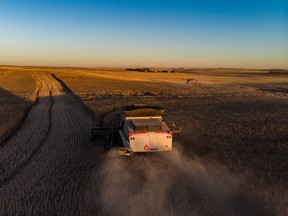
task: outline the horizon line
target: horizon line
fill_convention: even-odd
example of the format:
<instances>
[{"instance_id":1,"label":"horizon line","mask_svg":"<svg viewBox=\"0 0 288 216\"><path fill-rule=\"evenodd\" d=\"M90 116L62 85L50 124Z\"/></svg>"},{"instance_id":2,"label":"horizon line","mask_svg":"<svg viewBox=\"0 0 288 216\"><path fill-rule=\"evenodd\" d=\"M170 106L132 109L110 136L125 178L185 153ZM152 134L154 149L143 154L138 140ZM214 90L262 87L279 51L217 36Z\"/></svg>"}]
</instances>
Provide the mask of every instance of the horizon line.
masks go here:
<instances>
[{"instance_id":1,"label":"horizon line","mask_svg":"<svg viewBox=\"0 0 288 216\"><path fill-rule=\"evenodd\" d=\"M98 69L105 68L110 69L108 68L115 69L128 69L147 68L155 68L174 69L218 69L223 69L246 70L288 70L288 68L256 68L236 67L158 67L160 66L154 67L143 66L135 67L126 67L106 66L96 66L92 67L86 66L62 66L42 65L17 65L3 64L5 65L0 64L0 67L25 67L52 68L66 68L89 69Z\"/></svg>"}]
</instances>

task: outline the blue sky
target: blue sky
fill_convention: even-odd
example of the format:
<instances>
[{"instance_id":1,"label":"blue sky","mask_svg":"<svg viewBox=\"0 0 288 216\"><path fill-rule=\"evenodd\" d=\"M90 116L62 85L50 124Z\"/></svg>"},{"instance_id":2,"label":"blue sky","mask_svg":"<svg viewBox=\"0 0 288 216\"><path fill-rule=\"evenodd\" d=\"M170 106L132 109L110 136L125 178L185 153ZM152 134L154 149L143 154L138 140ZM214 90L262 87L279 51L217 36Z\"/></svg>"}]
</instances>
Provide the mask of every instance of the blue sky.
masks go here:
<instances>
[{"instance_id":1,"label":"blue sky","mask_svg":"<svg viewBox=\"0 0 288 216\"><path fill-rule=\"evenodd\" d=\"M145 0L104 0L70 0L41 0L0 0L0 64L34 65L73 66L95 67L99 66L124 67L226 67L249 68L288 68L288 1L284 0L245 0L239 1L217 0L192 0L188 1L178 0Z\"/></svg>"}]
</instances>

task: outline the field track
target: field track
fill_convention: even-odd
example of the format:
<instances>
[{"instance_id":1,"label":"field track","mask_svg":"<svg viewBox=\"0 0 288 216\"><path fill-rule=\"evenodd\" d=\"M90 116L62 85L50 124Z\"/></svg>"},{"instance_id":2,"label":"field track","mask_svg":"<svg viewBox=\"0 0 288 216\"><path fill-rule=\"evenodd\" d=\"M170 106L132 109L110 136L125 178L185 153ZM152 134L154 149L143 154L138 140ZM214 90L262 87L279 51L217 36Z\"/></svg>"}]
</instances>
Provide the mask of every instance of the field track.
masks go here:
<instances>
[{"instance_id":1,"label":"field track","mask_svg":"<svg viewBox=\"0 0 288 216\"><path fill-rule=\"evenodd\" d=\"M77 204L85 176L85 166L89 166L88 160L97 160L97 155L94 155L89 146L91 143L89 139L90 131L90 127L93 122L82 103L70 94L48 73L35 73L34 77L40 85L37 103L33 106L18 132L2 145L0 153L0 215L42 215L46 214L53 215L57 214L61 215L66 214L73 215L77 214Z\"/></svg>"}]
</instances>

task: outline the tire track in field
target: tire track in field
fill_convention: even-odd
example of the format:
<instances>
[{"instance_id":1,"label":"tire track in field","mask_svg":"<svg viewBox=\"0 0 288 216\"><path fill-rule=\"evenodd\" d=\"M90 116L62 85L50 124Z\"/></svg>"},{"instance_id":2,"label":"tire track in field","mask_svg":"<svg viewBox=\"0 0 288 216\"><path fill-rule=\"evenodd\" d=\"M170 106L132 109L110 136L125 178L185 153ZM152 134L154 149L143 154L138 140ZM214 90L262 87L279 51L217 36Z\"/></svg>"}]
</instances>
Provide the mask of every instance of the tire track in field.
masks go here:
<instances>
[{"instance_id":1,"label":"tire track in field","mask_svg":"<svg viewBox=\"0 0 288 216\"><path fill-rule=\"evenodd\" d=\"M43 143L47 136L50 130L51 124L51 109L53 105L53 99L51 96L51 83L47 79L47 74L38 74L34 75L35 79L40 83L40 87L36 92L37 97L37 101L35 105L31 108L29 112L21 126L20 130L17 131L15 135L10 138L1 149L0 156L0 187L6 182L10 180L13 176L22 170L25 165L32 159L34 155L39 149Z\"/></svg>"},{"instance_id":2,"label":"tire track in field","mask_svg":"<svg viewBox=\"0 0 288 216\"><path fill-rule=\"evenodd\" d=\"M101 156L101 150L90 142L90 127L93 122L83 104L69 92L63 84L62 85L49 74L43 78L51 93L51 99L54 103L48 116L50 125L50 129L46 130L46 136L40 146L27 161L24 166L18 167L19 171L0 188L0 215L76 215L80 213L79 206L82 198L81 197L83 192L92 168L97 166ZM38 118L48 112L46 105L41 113L38 114ZM33 137L36 134L30 131L25 131ZM29 116L28 119L34 118L32 122L37 123L35 117ZM41 96L38 97L40 102ZM16 140L20 141L16 136ZM28 144L20 142L24 145ZM8 148L8 144L4 146ZM49 98L49 96L43 98ZM21 152L16 153L21 154Z\"/></svg>"},{"instance_id":3,"label":"tire track in field","mask_svg":"<svg viewBox=\"0 0 288 216\"><path fill-rule=\"evenodd\" d=\"M8 134L5 138L0 140L0 149L3 148L4 145L9 142L10 138L19 130L26 118L32 107L37 103L38 99L39 92L42 87L42 83L38 80L37 75L35 77L35 73L31 73L32 76L36 82L36 86L34 92L31 93L26 99L33 101L31 105L24 111L24 115L22 117L19 121L15 123L14 127L11 128L9 133ZM10 72L6 72L6 76L8 73L12 73Z\"/></svg>"}]
</instances>

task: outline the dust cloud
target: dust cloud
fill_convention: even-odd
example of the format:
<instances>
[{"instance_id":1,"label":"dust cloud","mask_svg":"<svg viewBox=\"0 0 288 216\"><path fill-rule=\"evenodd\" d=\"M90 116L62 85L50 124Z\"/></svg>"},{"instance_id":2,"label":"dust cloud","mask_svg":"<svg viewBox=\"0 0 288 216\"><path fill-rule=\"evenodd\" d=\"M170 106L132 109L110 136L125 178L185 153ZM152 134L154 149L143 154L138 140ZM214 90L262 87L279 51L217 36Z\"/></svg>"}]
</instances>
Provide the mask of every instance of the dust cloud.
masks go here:
<instances>
[{"instance_id":1,"label":"dust cloud","mask_svg":"<svg viewBox=\"0 0 288 216\"><path fill-rule=\"evenodd\" d=\"M104 215L200 215L264 215L273 215L264 207L264 203L250 190L246 183L238 177L234 176L226 170L217 165L202 161L196 158L192 159L185 156L180 149L173 149L172 152L144 154L138 154L128 158L119 155L115 149L107 153L106 158L100 170L100 197L99 197Z\"/></svg>"}]
</instances>

